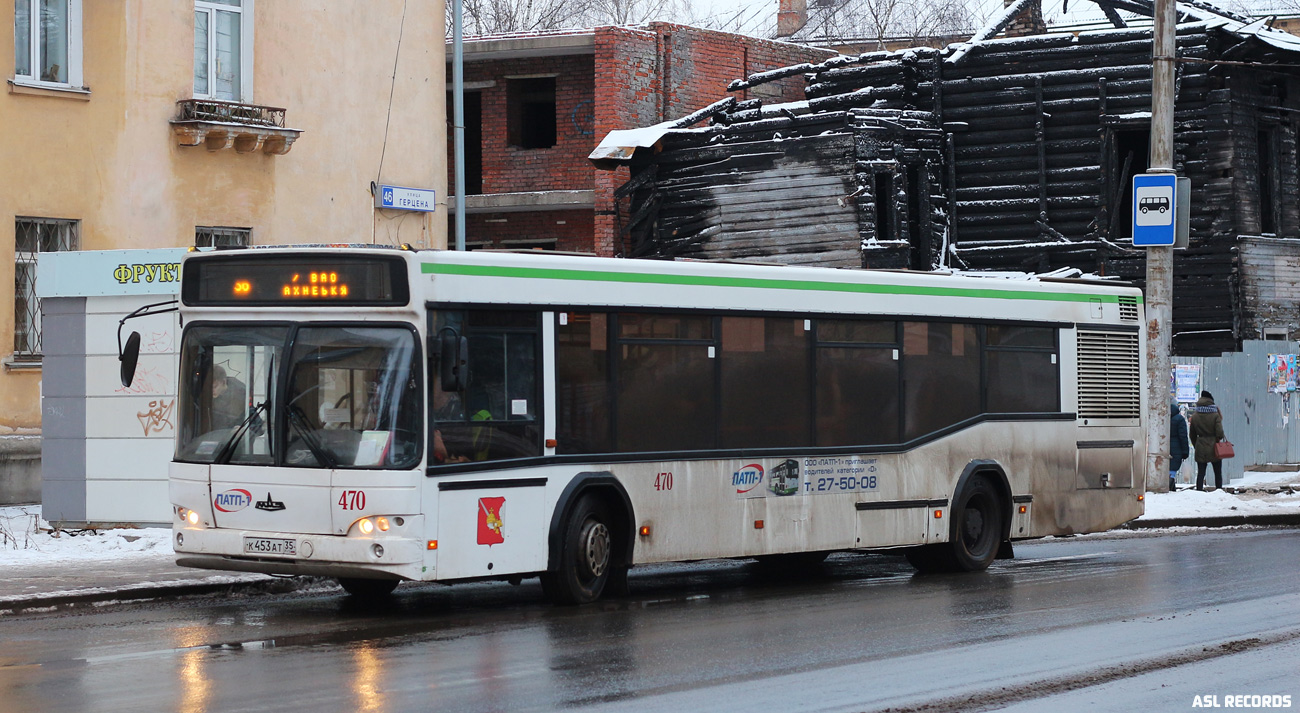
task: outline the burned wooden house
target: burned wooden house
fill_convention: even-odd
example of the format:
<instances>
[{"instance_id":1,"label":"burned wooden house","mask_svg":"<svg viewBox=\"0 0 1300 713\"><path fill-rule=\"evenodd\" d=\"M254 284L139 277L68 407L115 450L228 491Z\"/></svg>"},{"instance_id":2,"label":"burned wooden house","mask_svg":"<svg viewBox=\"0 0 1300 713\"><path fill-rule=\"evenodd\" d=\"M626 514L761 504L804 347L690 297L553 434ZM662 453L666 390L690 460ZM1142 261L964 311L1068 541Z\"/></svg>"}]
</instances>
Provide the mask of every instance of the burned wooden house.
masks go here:
<instances>
[{"instance_id":1,"label":"burned wooden house","mask_svg":"<svg viewBox=\"0 0 1300 713\"><path fill-rule=\"evenodd\" d=\"M1117 27L1103 31L1000 38L996 36L1030 0L1022 0L969 42L939 50L924 48L848 56L753 75L730 84L733 93L792 74L805 76L805 101L776 105L731 97L675 124L610 135L592 157L597 165L628 164L632 178L618 191L623 255L756 259L845 267L987 270L1066 274L1079 271L1142 282L1145 255L1131 246L1132 175L1147 170L1151 97L1151 30L1127 27L1114 8L1150 15L1149 0L1106 0L1102 5ZM1185 356L1236 350L1242 340L1267 336L1300 337L1300 309L1293 298L1300 273L1300 170L1296 151L1300 122L1300 39L1197 2L1179 5L1175 169L1192 180L1191 245L1175 251L1174 351Z\"/></svg>"}]
</instances>

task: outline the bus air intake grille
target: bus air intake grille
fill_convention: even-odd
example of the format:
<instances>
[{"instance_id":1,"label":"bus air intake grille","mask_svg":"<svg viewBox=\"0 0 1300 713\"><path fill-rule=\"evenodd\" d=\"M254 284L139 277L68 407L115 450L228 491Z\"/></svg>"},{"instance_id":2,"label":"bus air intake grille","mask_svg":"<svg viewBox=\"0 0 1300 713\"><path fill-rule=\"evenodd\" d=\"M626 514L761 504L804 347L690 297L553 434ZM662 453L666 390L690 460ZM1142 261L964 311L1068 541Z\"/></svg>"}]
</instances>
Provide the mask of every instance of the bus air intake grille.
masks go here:
<instances>
[{"instance_id":1,"label":"bus air intake grille","mask_svg":"<svg viewBox=\"0 0 1300 713\"><path fill-rule=\"evenodd\" d=\"M1137 298L1130 296L1119 296L1118 301L1119 311L1121 320L1134 322L1138 321Z\"/></svg>"},{"instance_id":2,"label":"bus air intake grille","mask_svg":"<svg viewBox=\"0 0 1300 713\"><path fill-rule=\"evenodd\" d=\"M1136 419L1140 417L1141 362L1138 333L1092 332L1079 330L1078 337L1078 417L1088 419Z\"/></svg>"}]
</instances>

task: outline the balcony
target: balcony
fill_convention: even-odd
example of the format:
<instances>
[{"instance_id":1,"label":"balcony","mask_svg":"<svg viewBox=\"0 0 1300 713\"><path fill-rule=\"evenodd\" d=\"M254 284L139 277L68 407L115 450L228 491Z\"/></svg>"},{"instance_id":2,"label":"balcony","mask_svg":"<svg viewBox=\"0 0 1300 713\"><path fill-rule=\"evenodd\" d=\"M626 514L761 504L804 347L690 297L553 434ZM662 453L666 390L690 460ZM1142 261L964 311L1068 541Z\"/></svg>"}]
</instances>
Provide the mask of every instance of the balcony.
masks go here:
<instances>
[{"instance_id":1,"label":"balcony","mask_svg":"<svg viewBox=\"0 0 1300 713\"><path fill-rule=\"evenodd\" d=\"M233 148L238 154L260 151L273 155L287 154L296 140L301 134L300 130L285 127L285 109L233 102L197 99L177 101L178 115L171 122L173 133L181 146L205 146L210 152Z\"/></svg>"}]
</instances>

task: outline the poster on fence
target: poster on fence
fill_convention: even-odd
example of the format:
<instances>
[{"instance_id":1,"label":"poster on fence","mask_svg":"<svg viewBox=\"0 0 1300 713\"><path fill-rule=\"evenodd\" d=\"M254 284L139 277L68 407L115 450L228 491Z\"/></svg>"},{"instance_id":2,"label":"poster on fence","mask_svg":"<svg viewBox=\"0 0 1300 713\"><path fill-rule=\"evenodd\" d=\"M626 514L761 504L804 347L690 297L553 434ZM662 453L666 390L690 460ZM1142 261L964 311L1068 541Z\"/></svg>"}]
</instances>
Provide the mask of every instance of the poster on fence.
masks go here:
<instances>
[{"instance_id":1,"label":"poster on fence","mask_svg":"<svg viewBox=\"0 0 1300 713\"><path fill-rule=\"evenodd\" d=\"M1198 399L1200 388L1201 364L1174 364L1173 369L1173 381L1175 400L1181 403L1195 403Z\"/></svg>"},{"instance_id":2,"label":"poster on fence","mask_svg":"<svg viewBox=\"0 0 1300 713\"><path fill-rule=\"evenodd\" d=\"M1296 382L1297 354L1268 354L1268 391L1274 393L1287 393L1296 391Z\"/></svg>"}]
</instances>

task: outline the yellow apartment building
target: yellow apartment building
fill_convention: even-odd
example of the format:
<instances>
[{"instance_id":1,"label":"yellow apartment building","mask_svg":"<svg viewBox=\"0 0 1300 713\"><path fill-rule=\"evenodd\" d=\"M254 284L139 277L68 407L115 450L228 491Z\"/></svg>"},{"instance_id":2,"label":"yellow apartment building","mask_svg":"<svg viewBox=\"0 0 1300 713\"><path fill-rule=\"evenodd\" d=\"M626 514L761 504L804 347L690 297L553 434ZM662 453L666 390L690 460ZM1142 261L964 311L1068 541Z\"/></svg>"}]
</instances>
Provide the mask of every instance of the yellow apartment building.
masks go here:
<instances>
[{"instance_id":1,"label":"yellow apartment building","mask_svg":"<svg viewBox=\"0 0 1300 713\"><path fill-rule=\"evenodd\" d=\"M0 31L0 63L8 82L0 101L0 434L38 430L41 418L41 312L35 294L36 256L43 251L303 243L404 243L429 248L446 246L446 155L444 13L442 0L0 0L0 18L11 22L12 31ZM433 189L437 197L436 214L375 209L374 183Z\"/></svg>"}]
</instances>

